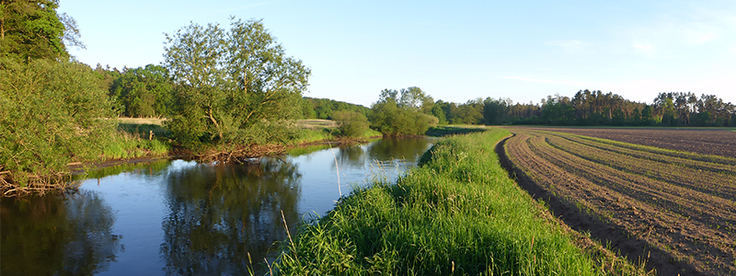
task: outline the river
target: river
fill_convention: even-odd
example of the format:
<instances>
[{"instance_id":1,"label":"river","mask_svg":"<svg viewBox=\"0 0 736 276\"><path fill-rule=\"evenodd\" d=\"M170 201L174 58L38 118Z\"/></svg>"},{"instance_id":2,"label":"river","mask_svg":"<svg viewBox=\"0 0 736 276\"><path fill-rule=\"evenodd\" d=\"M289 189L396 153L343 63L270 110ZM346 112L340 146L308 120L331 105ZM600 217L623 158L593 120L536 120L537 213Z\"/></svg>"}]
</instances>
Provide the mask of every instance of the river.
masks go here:
<instances>
[{"instance_id":1,"label":"river","mask_svg":"<svg viewBox=\"0 0 736 276\"><path fill-rule=\"evenodd\" d=\"M374 181L392 181L409 168L415 166L418 159L431 145L431 139L381 139L367 144L332 148L326 146L296 149L286 156L262 159L259 165L214 165L182 160L167 160L124 167L107 168L89 173L76 193L19 199L5 198L1 200L0 219L0 272L3 276L18 275L243 275L255 270L261 272L266 268L264 258L271 264L277 255L279 242L287 239L284 224L295 235L299 224L325 215L341 197L348 194L355 187L368 185Z\"/></svg>"}]
</instances>

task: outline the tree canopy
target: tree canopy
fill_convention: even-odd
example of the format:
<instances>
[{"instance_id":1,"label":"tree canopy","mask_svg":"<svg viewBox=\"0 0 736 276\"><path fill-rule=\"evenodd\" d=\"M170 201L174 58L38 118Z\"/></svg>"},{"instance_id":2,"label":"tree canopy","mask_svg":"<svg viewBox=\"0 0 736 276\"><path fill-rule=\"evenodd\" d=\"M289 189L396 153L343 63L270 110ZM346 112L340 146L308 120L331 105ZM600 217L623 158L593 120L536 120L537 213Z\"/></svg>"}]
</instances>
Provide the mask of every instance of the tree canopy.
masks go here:
<instances>
[{"instance_id":1,"label":"tree canopy","mask_svg":"<svg viewBox=\"0 0 736 276\"><path fill-rule=\"evenodd\" d=\"M122 112L124 116L133 117L141 117L164 116L169 114L173 104L172 93L173 85L166 68L156 65L150 64L146 66L133 69L125 69L112 83L110 89L110 94L123 108Z\"/></svg>"},{"instance_id":2,"label":"tree canopy","mask_svg":"<svg viewBox=\"0 0 736 276\"><path fill-rule=\"evenodd\" d=\"M430 105L434 105L432 98L424 93L419 87L409 87L411 88L398 90L386 89L382 90L378 102L373 104L370 119L373 128L379 131L385 136L422 135L427 131L430 126L436 125L439 121L437 117L430 115L432 108Z\"/></svg>"},{"instance_id":3,"label":"tree canopy","mask_svg":"<svg viewBox=\"0 0 736 276\"><path fill-rule=\"evenodd\" d=\"M58 0L43 0L31 1L9 0L0 0L0 57L10 57L22 60L50 58L55 59L65 59L69 57L67 46L83 46L79 39L79 31L73 18L65 14L57 14L56 10L59 4Z\"/></svg>"},{"instance_id":4,"label":"tree canopy","mask_svg":"<svg viewBox=\"0 0 736 276\"><path fill-rule=\"evenodd\" d=\"M245 144L265 141L283 140L285 127L273 127L281 120L293 118L298 115L302 91L306 89L310 70L299 60L286 56L284 49L265 28L261 21L253 20L243 21L232 18L229 31L216 24L201 25L192 23L172 35L166 35L165 64L174 80L174 96L175 106L168 124L175 136L184 142L234 142Z\"/></svg>"},{"instance_id":5,"label":"tree canopy","mask_svg":"<svg viewBox=\"0 0 736 276\"><path fill-rule=\"evenodd\" d=\"M439 100L435 103L443 112L448 122L454 124L484 124L488 125L511 124L579 125L584 126L593 125L626 126L736 126L736 106L713 95L704 94L698 98L694 93L675 92L659 93L651 104L630 101L617 94L587 89L578 91L573 97L559 95L549 96L539 104L514 103L511 99L500 98L496 99L491 98L471 100L463 104L450 103Z\"/></svg>"}]
</instances>

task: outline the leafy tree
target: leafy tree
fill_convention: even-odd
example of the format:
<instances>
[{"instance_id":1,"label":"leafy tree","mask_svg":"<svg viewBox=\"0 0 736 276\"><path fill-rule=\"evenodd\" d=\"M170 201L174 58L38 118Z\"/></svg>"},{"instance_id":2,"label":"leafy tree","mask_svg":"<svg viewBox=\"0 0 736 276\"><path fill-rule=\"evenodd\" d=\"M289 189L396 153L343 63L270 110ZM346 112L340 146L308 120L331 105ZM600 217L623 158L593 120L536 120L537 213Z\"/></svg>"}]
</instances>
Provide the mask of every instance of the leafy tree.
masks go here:
<instances>
[{"instance_id":1,"label":"leafy tree","mask_svg":"<svg viewBox=\"0 0 736 276\"><path fill-rule=\"evenodd\" d=\"M164 67L150 64L143 68L141 67L125 71L118 79L113 82L111 89L111 94L115 95L120 104L124 107L124 115L130 117L142 117L163 116L169 114L173 99L172 92L173 86L167 70Z\"/></svg>"},{"instance_id":2,"label":"leafy tree","mask_svg":"<svg viewBox=\"0 0 736 276\"><path fill-rule=\"evenodd\" d=\"M367 118L362 114L358 112L352 111L338 111L333 113L333 119L337 122L339 131L341 136L348 137L359 137L363 135L369 128L369 122Z\"/></svg>"},{"instance_id":3,"label":"leafy tree","mask_svg":"<svg viewBox=\"0 0 736 276\"><path fill-rule=\"evenodd\" d=\"M69 57L66 49L67 45L84 47L79 40L79 32L73 18L65 14L57 15L56 10L59 4L57 0L20 1L16 0L0 0L0 57L10 57L21 60L45 58L54 59L65 59Z\"/></svg>"},{"instance_id":4,"label":"leafy tree","mask_svg":"<svg viewBox=\"0 0 736 276\"><path fill-rule=\"evenodd\" d=\"M457 106L455 103L449 102L445 102L441 100L438 100L435 104L436 107L437 105L440 109L441 107L442 112L445 116L447 123L451 124L455 123L455 119L457 112Z\"/></svg>"},{"instance_id":5,"label":"leafy tree","mask_svg":"<svg viewBox=\"0 0 736 276\"><path fill-rule=\"evenodd\" d=\"M655 121L653 117L653 109L651 105L645 105L641 112L642 125L653 125Z\"/></svg>"},{"instance_id":6,"label":"leafy tree","mask_svg":"<svg viewBox=\"0 0 736 276\"><path fill-rule=\"evenodd\" d=\"M373 104L370 120L372 123L372 127L378 130L385 136L422 135L428 130L430 126L437 124L439 120L435 117L421 112L421 106L417 106L421 101L416 101L418 94L421 89L402 89L400 92L396 90L386 89L382 90L378 102ZM408 93L412 95L405 96L404 93Z\"/></svg>"},{"instance_id":7,"label":"leafy tree","mask_svg":"<svg viewBox=\"0 0 736 276\"><path fill-rule=\"evenodd\" d=\"M102 149L115 129L115 121L103 119L112 117L112 105L94 72L87 65L66 61L56 62L42 59L32 60L28 64L3 57L0 61L0 136L0 167L13 172L14 181L18 184L25 185L32 181L37 181L53 173L66 171L66 164L73 161L93 160L102 153Z\"/></svg>"},{"instance_id":8,"label":"leafy tree","mask_svg":"<svg viewBox=\"0 0 736 276\"><path fill-rule=\"evenodd\" d=\"M483 124L483 101L479 98L474 100L470 100L464 104L458 106L457 111L454 117L453 123L460 124Z\"/></svg>"},{"instance_id":9,"label":"leafy tree","mask_svg":"<svg viewBox=\"0 0 736 276\"><path fill-rule=\"evenodd\" d=\"M304 118L330 119L333 119L333 112L340 111L349 111L361 113L364 116L368 116L370 109L364 106L330 99L324 99L304 97L305 104L303 114Z\"/></svg>"},{"instance_id":10,"label":"leafy tree","mask_svg":"<svg viewBox=\"0 0 736 276\"><path fill-rule=\"evenodd\" d=\"M193 23L172 35L167 34L165 64L174 80L176 108L171 119L167 123L173 134L183 142L231 142L240 144L261 143L279 140L283 141L286 129L276 123L281 120L295 118L298 114L301 94L306 88L310 70L299 61L285 55L284 50L264 27L261 21L252 20L244 21L232 18L229 30L224 30L214 23L203 26Z\"/></svg>"},{"instance_id":11,"label":"leafy tree","mask_svg":"<svg viewBox=\"0 0 736 276\"><path fill-rule=\"evenodd\" d=\"M442 108L439 104L433 104L431 111L430 111L432 116L436 117L438 120L438 124L443 125L448 123L446 116Z\"/></svg>"},{"instance_id":12,"label":"leafy tree","mask_svg":"<svg viewBox=\"0 0 736 276\"><path fill-rule=\"evenodd\" d=\"M317 118L317 114L312 101L311 102L309 98L303 97L301 102L302 118L305 119L315 119Z\"/></svg>"},{"instance_id":13,"label":"leafy tree","mask_svg":"<svg viewBox=\"0 0 736 276\"><path fill-rule=\"evenodd\" d=\"M493 99L489 97L483 101L483 118L484 124L489 125L497 125L507 123L507 115L509 111L509 107L512 102L510 99Z\"/></svg>"}]
</instances>

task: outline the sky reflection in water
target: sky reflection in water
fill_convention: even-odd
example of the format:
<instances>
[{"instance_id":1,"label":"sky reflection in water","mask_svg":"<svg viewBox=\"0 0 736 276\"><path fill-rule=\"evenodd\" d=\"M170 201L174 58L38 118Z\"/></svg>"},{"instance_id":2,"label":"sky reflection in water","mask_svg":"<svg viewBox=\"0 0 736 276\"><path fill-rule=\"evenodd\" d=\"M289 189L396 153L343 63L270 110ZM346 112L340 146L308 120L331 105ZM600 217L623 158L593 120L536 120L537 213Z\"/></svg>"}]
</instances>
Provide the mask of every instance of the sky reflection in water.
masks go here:
<instances>
[{"instance_id":1,"label":"sky reflection in water","mask_svg":"<svg viewBox=\"0 0 736 276\"><path fill-rule=\"evenodd\" d=\"M2 275L29 275L29 269L37 269L37 275L69 274L76 275L165 275L193 274L200 275L247 274L251 269L262 270L264 257L272 260L278 242L286 239L281 211L293 234L299 221L325 215L342 194L347 196L354 186L366 185L375 179L392 180L408 168L415 165L417 160L431 145L431 139L382 139L369 144L334 148L318 147L300 150L303 154L278 158L264 158L258 166L223 165L218 166L180 160L137 165L136 169L110 168L89 174L95 179L85 180L78 194L67 196L47 196L42 198L2 201ZM340 189L337 183L338 170L340 174Z\"/></svg>"}]
</instances>

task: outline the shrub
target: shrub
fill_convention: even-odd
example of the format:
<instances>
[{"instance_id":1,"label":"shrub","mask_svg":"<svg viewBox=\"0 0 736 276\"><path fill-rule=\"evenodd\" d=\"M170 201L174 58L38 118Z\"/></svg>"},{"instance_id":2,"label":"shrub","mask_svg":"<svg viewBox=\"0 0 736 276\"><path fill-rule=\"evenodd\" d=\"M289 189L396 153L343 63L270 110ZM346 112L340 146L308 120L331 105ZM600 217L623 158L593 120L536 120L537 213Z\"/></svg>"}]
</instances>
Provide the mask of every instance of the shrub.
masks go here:
<instances>
[{"instance_id":1,"label":"shrub","mask_svg":"<svg viewBox=\"0 0 736 276\"><path fill-rule=\"evenodd\" d=\"M369 123L366 117L362 114L357 112L345 111L338 111L333 113L332 117L338 124L338 129L340 136L347 137L359 137L363 135L369 128Z\"/></svg>"},{"instance_id":2,"label":"shrub","mask_svg":"<svg viewBox=\"0 0 736 276\"><path fill-rule=\"evenodd\" d=\"M82 161L94 159L101 154L103 146L107 143L111 133L115 131L116 121L105 119L113 116L110 102L90 67L80 63L64 61L33 60L26 64L9 59L1 59L0 68L0 166L12 173L11 182L26 187L32 180L38 182L46 176L67 170L66 164L73 161Z\"/></svg>"}]
</instances>

